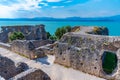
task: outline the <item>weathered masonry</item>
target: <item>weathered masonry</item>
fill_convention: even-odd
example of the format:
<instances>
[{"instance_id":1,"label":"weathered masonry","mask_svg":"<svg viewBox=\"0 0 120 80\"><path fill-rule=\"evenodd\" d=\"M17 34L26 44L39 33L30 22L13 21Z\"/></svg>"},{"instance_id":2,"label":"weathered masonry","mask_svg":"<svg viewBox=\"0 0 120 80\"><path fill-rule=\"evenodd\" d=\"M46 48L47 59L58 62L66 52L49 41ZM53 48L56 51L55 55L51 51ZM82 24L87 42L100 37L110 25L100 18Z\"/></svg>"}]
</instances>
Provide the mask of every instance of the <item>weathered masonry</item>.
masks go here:
<instances>
[{"instance_id":1,"label":"weathered masonry","mask_svg":"<svg viewBox=\"0 0 120 80\"><path fill-rule=\"evenodd\" d=\"M46 73L39 69L31 68L25 63L23 62L18 62L16 63L10 59L6 57L4 57L0 55L0 76L4 78L6 80L52 80L50 78Z\"/></svg>"},{"instance_id":2,"label":"weathered masonry","mask_svg":"<svg viewBox=\"0 0 120 80\"><path fill-rule=\"evenodd\" d=\"M105 79L120 80L120 37L113 37L97 35L84 34L76 33L72 32L74 33L68 33L63 36L60 40L61 41L58 41L54 50L55 50L55 63L56 63L69 67L71 67L78 70L94 75L105 78Z\"/></svg>"},{"instance_id":3,"label":"weathered masonry","mask_svg":"<svg viewBox=\"0 0 120 80\"><path fill-rule=\"evenodd\" d=\"M8 38L10 34L16 31L17 32L22 32L24 35L26 40L46 40L47 38L46 32L44 28L44 25L40 24L42 25L38 25L32 26L32 25L18 26L3 26L1 27L0 38L0 42L8 42L9 40L9 38Z\"/></svg>"}]
</instances>

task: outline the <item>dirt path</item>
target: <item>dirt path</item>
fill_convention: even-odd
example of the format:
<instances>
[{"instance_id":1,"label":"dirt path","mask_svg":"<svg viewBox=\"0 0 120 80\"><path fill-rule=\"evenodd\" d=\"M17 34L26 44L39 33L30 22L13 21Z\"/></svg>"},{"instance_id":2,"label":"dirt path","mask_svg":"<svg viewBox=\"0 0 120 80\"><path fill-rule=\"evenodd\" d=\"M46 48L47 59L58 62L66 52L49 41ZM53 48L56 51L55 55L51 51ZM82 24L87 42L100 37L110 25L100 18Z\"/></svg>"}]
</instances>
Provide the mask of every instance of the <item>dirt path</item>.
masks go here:
<instances>
[{"instance_id":1,"label":"dirt path","mask_svg":"<svg viewBox=\"0 0 120 80\"><path fill-rule=\"evenodd\" d=\"M1 48L0 49L0 55L5 56L15 61L15 63L19 62L23 62L27 63L30 67L34 68L38 68L42 70L49 75L52 80L106 80L104 79L103 79L96 77L92 75L87 74L73 69L71 68L66 68L66 67L55 64L53 64L54 58L54 56L48 56L47 58L39 59L38 58L37 62L33 60L30 60L21 56L20 57L17 53L16 55L15 53L5 49ZM47 62L50 64L45 63Z\"/></svg>"}]
</instances>

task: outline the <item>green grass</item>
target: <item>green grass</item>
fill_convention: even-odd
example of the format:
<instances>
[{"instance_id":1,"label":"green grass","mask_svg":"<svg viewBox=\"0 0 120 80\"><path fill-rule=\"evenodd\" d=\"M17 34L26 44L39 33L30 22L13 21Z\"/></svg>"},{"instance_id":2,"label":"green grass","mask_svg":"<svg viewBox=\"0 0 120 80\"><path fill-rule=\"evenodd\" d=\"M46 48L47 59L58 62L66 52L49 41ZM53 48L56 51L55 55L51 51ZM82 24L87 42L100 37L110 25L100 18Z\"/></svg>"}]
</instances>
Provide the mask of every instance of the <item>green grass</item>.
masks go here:
<instances>
[{"instance_id":1,"label":"green grass","mask_svg":"<svg viewBox=\"0 0 120 80\"><path fill-rule=\"evenodd\" d=\"M117 66L117 58L116 54L115 54L111 52L105 52L104 54L106 55L102 56L102 63L103 71L107 74L111 74L113 71Z\"/></svg>"}]
</instances>

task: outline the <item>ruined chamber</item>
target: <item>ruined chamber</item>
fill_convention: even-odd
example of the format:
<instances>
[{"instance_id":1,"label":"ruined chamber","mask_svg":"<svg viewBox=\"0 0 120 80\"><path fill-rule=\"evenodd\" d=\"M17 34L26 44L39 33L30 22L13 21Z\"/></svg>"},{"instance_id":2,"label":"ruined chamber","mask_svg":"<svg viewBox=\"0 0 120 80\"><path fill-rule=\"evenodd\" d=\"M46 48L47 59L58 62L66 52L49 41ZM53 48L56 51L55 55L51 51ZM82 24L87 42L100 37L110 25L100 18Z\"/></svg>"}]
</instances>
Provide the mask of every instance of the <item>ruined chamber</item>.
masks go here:
<instances>
[{"instance_id":1,"label":"ruined chamber","mask_svg":"<svg viewBox=\"0 0 120 80\"><path fill-rule=\"evenodd\" d=\"M120 72L120 41L120 37L111 37L99 35L83 34L72 32L73 33L68 33L63 36L56 44L55 49L54 47L55 53L55 63L57 63L67 67L71 67L77 70L79 70L93 75L107 79L109 79L120 80L120 76L119 78Z\"/></svg>"},{"instance_id":2,"label":"ruined chamber","mask_svg":"<svg viewBox=\"0 0 120 80\"><path fill-rule=\"evenodd\" d=\"M25 38L25 40L46 40L47 38L46 32L44 28L46 26L42 24L40 25L28 25L20 26L22 25L18 26L3 26L1 27L0 36L0 42L4 42L5 43L9 41L9 35L14 32L22 32L24 34Z\"/></svg>"}]
</instances>

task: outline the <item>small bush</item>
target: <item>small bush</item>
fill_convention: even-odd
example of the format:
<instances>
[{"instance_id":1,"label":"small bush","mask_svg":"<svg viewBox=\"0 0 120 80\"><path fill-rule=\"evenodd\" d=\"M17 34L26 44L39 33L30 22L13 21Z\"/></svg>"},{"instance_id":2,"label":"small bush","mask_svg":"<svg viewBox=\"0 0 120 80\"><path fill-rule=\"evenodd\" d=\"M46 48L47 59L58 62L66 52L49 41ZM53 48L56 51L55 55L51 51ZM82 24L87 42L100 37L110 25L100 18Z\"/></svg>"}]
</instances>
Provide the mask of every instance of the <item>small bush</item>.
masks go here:
<instances>
[{"instance_id":1,"label":"small bush","mask_svg":"<svg viewBox=\"0 0 120 80\"><path fill-rule=\"evenodd\" d=\"M59 40L63 35L64 34L71 31L71 26L64 26L60 28L57 28L56 33L55 31L55 35Z\"/></svg>"},{"instance_id":2,"label":"small bush","mask_svg":"<svg viewBox=\"0 0 120 80\"><path fill-rule=\"evenodd\" d=\"M19 39L17 40L23 40L24 38L24 36L22 32L14 32L10 34L9 38L11 41Z\"/></svg>"},{"instance_id":3,"label":"small bush","mask_svg":"<svg viewBox=\"0 0 120 80\"><path fill-rule=\"evenodd\" d=\"M93 32L97 34L98 33L102 30L101 29L100 27L94 27Z\"/></svg>"},{"instance_id":4,"label":"small bush","mask_svg":"<svg viewBox=\"0 0 120 80\"><path fill-rule=\"evenodd\" d=\"M57 39L58 38L54 35L52 35L52 37L51 35L49 39L56 41Z\"/></svg>"},{"instance_id":5,"label":"small bush","mask_svg":"<svg viewBox=\"0 0 120 80\"><path fill-rule=\"evenodd\" d=\"M49 39L51 35L48 31L47 34L47 39Z\"/></svg>"}]
</instances>

